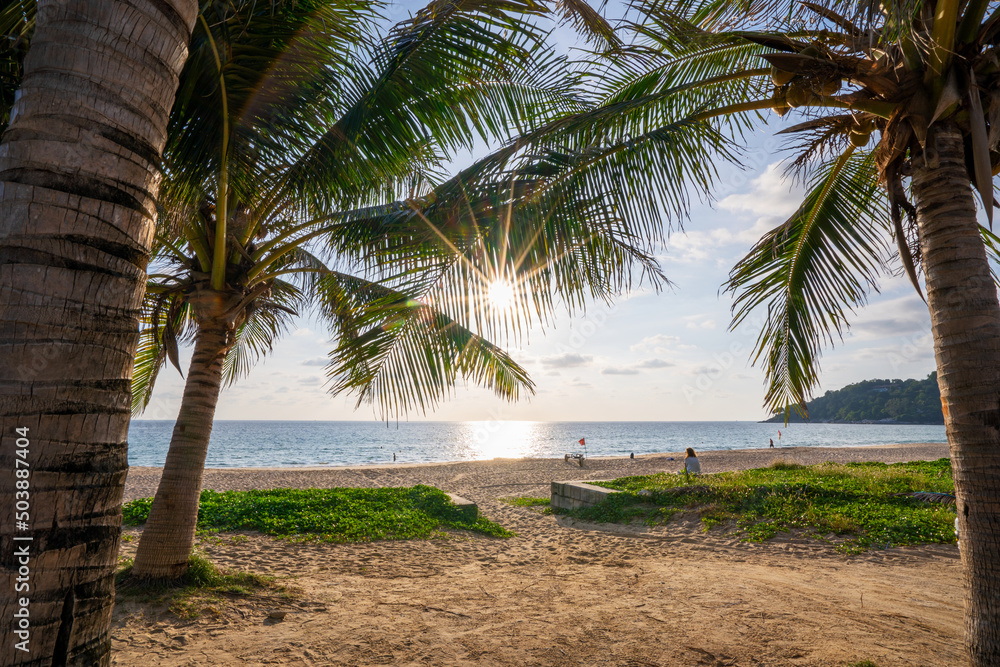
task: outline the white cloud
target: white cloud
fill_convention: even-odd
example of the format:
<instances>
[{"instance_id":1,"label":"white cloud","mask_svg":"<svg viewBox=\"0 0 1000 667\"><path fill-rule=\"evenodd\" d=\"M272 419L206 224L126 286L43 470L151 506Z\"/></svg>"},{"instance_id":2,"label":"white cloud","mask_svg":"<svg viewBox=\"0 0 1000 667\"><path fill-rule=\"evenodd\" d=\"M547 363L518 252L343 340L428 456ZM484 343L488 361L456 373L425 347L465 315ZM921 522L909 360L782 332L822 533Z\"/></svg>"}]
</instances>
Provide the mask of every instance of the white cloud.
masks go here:
<instances>
[{"instance_id":1,"label":"white cloud","mask_svg":"<svg viewBox=\"0 0 1000 667\"><path fill-rule=\"evenodd\" d=\"M330 360L326 358L316 358L301 362L300 365L305 366L322 367L327 366L330 362Z\"/></svg>"},{"instance_id":2,"label":"white cloud","mask_svg":"<svg viewBox=\"0 0 1000 667\"><path fill-rule=\"evenodd\" d=\"M859 341L880 339L888 337L900 338L921 335L930 331L930 320L927 307L911 288L910 293L902 297L881 301L860 310L857 317L851 323L851 338Z\"/></svg>"},{"instance_id":3,"label":"white cloud","mask_svg":"<svg viewBox=\"0 0 1000 667\"><path fill-rule=\"evenodd\" d=\"M775 162L767 166L763 173L750 181L747 191L724 197L718 204L719 209L730 212L716 228L677 232L671 235L665 246L667 253L664 261L683 264L696 263L700 264L713 263L727 266L732 262L737 246L746 249L761 238L765 233L778 226L796 210L804 196L804 187L790 179L785 179L780 163ZM752 224L746 226L752 216L756 216Z\"/></svg>"},{"instance_id":4,"label":"white cloud","mask_svg":"<svg viewBox=\"0 0 1000 667\"><path fill-rule=\"evenodd\" d=\"M687 316L682 318L685 322L685 328L699 330L712 330L716 328L716 321L702 314L695 315Z\"/></svg>"},{"instance_id":5,"label":"white cloud","mask_svg":"<svg viewBox=\"0 0 1000 667\"><path fill-rule=\"evenodd\" d=\"M609 367L604 369L600 372L604 375L638 375L639 371L634 368L624 367Z\"/></svg>"},{"instance_id":6,"label":"white cloud","mask_svg":"<svg viewBox=\"0 0 1000 667\"><path fill-rule=\"evenodd\" d=\"M592 356L573 353L566 353L566 354L544 357L540 359L541 365L551 368L566 368L582 366L590 364L593 360Z\"/></svg>"},{"instance_id":7,"label":"white cloud","mask_svg":"<svg viewBox=\"0 0 1000 667\"><path fill-rule=\"evenodd\" d=\"M289 335L295 341L293 344L298 347L303 349L308 346L328 346L330 343L330 337L322 332L317 332L307 327L293 329Z\"/></svg>"},{"instance_id":8,"label":"white cloud","mask_svg":"<svg viewBox=\"0 0 1000 667\"><path fill-rule=\"evenodd\" d=\"M676 232L671 235L665 246L669 262L686 264L693 263L702 264L719 260L719 254L716 249L721 246L734 243L733 235L728 229L722 228L717 229Z\"/></svg>"},{"instance_id":9,"label":"white cloud","mask_svg":"<svg viewBox=\"0 0 1000 667\"><path fill-rule=\"evenodd\" d=\"M656 334L656 335L644 338L640 342L630 346L630 351L652 351L660 353L676 345L681 340L679 337L665 334Z\"/></svg>"},{"instance_id":10,"label":"white cloud","mask_svg":"<svg viewBox=\"0 0 1000 667\"><path fill-rule=\"evenodd\" d=\"M741 227L733 223L729 227L712 230L706 238L699 239L702 246L700 253L705 259L718 254L712 249L729 244L738 244L742 246L748 246L755 243L766 233L781 224L796 210L803 200L805 193L803 186L783 176L780 163L769 164L761 175L751 181L749 191L724 197L718 204L719 208L733 213L732 220L737 223L747 214L758 216L750 227Z\"/></svg>"},{"instance_id":11,"label":"white cloud","mask_svg":"<svg viewBox=\"0 0 1000 667\"><path fill-rule=\"evenodd\" d=\"M675 363L666 361L661 359L654 358L652 359L645 360L635 365L635 368L644 369L657 369L677 366Z\"/></svg>"},{"instance_id":12,"label":"white cloud","mask_svg":"<svg viewBox=\"0 0 1000 667\"><path fill-rule=\"evenodd\" d=\"M765 234L786 221L788 216L762 216L756 220L752 226L739 231L734 235L734 239L747 247L747 249L758 242Z\"/></svg>"},{"instance_id":13,"label":"white cloud","mask_svg":"<svg viewBox=\"0 0 1000 667\"><path fill-rule=\"evenodd\" d=\"M762 216L786 218L796 210L804 196L804 189L791 179L785 177L780 163L776 162L768 165L764 172L750 182L751 188L749 192L727 196L718 203L720 208L735 212L743 211Z\"/></svg>"},{"instance_id":14,"label":"white cloud","mask_svg":"<svg viewBox=\"0 0 1000 667\"><path fill-rule=\"evenodd\" d=\"M852 356L860 361L871 361L875 360L887 362L893 370L898 370L915 362L922 362L931 368L934 360L933 339L932 334L928 333L923 335L901 336L893 344L877 347L864 348Z\"/></svg>"}]
</instances>

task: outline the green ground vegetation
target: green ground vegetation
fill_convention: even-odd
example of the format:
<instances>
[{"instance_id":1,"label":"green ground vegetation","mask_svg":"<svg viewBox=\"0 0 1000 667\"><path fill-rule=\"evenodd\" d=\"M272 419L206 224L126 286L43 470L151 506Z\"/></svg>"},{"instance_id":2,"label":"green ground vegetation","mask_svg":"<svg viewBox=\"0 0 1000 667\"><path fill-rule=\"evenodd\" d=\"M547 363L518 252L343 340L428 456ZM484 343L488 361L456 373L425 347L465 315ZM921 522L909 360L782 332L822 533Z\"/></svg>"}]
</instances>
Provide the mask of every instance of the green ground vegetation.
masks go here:
<instances>
[{"instance_id":1,"label":"green ground vegetation","mask_svg":"<svg viewBox=\"0 0 1000 667\"><path fill-rule=\"evenodd\" d=\"M545 497L536 497L525 496L521 497L505 498L501 501L516 506L525 507L548 506L551 502L551 498Z\"/></svg>"},{"instance_id":2,"label":"green ground vegetation","mask_svg":"<svg viewBox=\"0 0 1000 667\"><path fill-rule=\"evenodd\" d=\"M201 493L197 526L199 530L234 531L258 531L267 535L333 542L360 542L397 539L421 539L443 536L442 529L467 530L493 537L509 537L514 534L497 524L480 516L474 521L466 520L444 492L430 486L418 485L413 487L361 489L336 488L330 489L284 489L218 492L206 490ZM153 499L145 498L127 503L122 510L125 525L142 525L146 520Z\"/></svg>"},{"instance_id":3,"label":"green ground vegetation","mask_svg":"<svg viewBox=\"0 0 1000 667\"><path fill-rule=\"evenodd\" d=\"M295 597L295 593L276 581L276 577L248 572L228 572L220 569L205 557L196 553L189 558L189 570L180 579L152 581L132 577L132 558L121 559L116 577L116 596L119 602L127 600L164 604L169 611L182 618L188 619L200 617L205 614L218 614L234 600L252 598L258 601L267 598L278 600L287 600Z\"/></svg>"},{"instance_id":4,"label":"green ground vegetation","mask_svg":"<svg viewBox=\"0 0 1000 667\"><path fill-rule=\"evenodd\" d=\"M903 494L922 491L954 493L949 459L935 461L892 464L872 463L827 464L810 466L779 462L767 468L692 477L663 473L593 483L622 491L598 506L574 510L569 513L585 520L622 523L638 520L651 524L664 523L680 511L698 512L706 530L716 526L731 526L747 541L766 541L780 532L801 531L821 539L837 538L838 549L850 553L891 546L955 542L953 506L923 502Z\"/></svg>"},{"instance_id":5,"label":"green ground vegetation","mask_svg":"<svg viewBox=\"0 0 1000 667\"><path fill-rule=\"evenodd\" d=\"M553 513L551 506L551 498L547 497L537 497L524 496L520 497L502 498L502 502L515 506L528 508L534 511L542 514L549 515Z\"/></svg>"}]
</instances>

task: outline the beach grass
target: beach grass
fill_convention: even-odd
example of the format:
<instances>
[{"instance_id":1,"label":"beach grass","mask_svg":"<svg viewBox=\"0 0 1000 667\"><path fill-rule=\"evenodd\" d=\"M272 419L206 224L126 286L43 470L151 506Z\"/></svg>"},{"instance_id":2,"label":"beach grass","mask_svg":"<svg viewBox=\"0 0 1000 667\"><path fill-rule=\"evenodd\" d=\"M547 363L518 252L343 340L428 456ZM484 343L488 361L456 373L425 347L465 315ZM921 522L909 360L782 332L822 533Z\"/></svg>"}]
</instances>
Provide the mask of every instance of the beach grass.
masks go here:
<instances>
[{"instance_id":1,"label":"beach grass","mask_svg":"<svg viewBox=\"0 0 1000 667\"><path fill-rule=\"evenodd\" d=\"M296 596L285 586L277 583L276 577L241 571L233 572L224 571L198 552L189 557L189 570L179 579L150 580L146 579L134 579L131 574L133 562L129 557L120 561L116 577L116 596L121 600L128 599L165 604L172 613L183 619L194 619L206 614L217 614L233 600L243 598L289 599Z\"/></svg>"},{"instance_id":2,"label":"beach grass","mask_svg":"<svg viewBox=\"0 0 1000 667\"><path fill-rule=\"evenodd\" d=\"M515 497L501 498L500 500L506 504L526 508L534 512L546 515L551 515L553 511L550 497L535 497L524 496L520 497Z\"/></svg>"},{"instance_id":3,"label":"beach grass","mask_svg":"<svg viewBox=\"0 0 1000 667\"><path fill-rule=\"evenodd\" d=\"M206 490L201 494L197 527L202 531L257 531L271 536L328 542L365 542L381 540L424 539L444 536L443 529L466 530L493 537L509 537L514 534L497 524L479 516L474 522L466 519L442 490L418 484L412 487L307 489L281 489L219 492ZM124 525L139 526L147 520L152 498L141 498L125 504L123 511Z\"/></svg>"},{"instance_id":4,"label":"beach grass","mask_svg":"<svg viewBox=\"0 0 1000 667\"><path fill-rule=\"evenodd\" d=\"M547 497L537 497L523 496L519 497L505 498L501 501L511 505L523 507L528 507L547 506L551 504L551 498Z\"/></svg>"},{"instance_id":5,"label":"beach grass","mask_svg":"<svg viewBox=\"0 0 1000 667\"><path fill-rule=\"evenodd\" d=\"M949 460L945 459L894 464L874 463L855 463L806 466L780 461L771 467L690 477L665 473L592 483L621 491L599 505L570 511L571 515L590 521L624 523L640 520L652 525L668 522L678 512L697 511L706 530L719 526L731 526L745 541L763 542L781 533L800 531L819 539L836 540L839 550L849 553L906 545L955 542L953 506L924 502L905 495L914 492L955 493Z\"/></svg>"}]
</instances>

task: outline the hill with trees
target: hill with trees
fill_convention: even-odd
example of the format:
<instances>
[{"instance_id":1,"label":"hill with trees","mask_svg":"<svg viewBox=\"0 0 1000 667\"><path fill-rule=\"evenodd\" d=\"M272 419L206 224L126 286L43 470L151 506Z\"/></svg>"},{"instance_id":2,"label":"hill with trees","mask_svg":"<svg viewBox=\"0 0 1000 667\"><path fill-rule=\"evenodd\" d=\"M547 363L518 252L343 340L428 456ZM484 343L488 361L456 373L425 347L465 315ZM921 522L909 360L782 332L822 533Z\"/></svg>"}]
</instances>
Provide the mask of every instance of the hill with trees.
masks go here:
<instances>
[{"instance_id":1,"label":"hill with trees","mask_svg":"<svg viewBox=\"0 0 1000 667\"><path fill-rule=\"evenodd\" d=\"M856 423L944 424L936 372L932 372L924 380L874 379L848 385L841 389L828 391L823 396L806 403L807 420L794 407L790 411L788 422ZM779 411L766 421L785 423L784 411Z\"/></svg>"}]
</instances>

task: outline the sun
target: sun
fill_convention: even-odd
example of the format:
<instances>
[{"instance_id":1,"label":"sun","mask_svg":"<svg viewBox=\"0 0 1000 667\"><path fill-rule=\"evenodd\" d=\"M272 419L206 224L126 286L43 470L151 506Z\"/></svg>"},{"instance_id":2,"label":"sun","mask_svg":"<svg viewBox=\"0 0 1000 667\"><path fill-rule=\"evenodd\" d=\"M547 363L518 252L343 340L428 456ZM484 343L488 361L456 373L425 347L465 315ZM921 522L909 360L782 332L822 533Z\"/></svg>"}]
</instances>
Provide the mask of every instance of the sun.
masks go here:
<instances>
[{"instance_id":1,"label":"sun","mask_svg":"<svg viewBox=\"0 0 1000 667\"><path fill-rule=\"evenodd\" d=\"M515 294L514 286L507 280L502 278L492 281L487 288L487 299L489 306L495 310L504 310L508 309L513 305Z\"/></svg>"}]
</instances>

